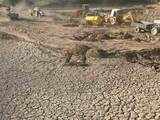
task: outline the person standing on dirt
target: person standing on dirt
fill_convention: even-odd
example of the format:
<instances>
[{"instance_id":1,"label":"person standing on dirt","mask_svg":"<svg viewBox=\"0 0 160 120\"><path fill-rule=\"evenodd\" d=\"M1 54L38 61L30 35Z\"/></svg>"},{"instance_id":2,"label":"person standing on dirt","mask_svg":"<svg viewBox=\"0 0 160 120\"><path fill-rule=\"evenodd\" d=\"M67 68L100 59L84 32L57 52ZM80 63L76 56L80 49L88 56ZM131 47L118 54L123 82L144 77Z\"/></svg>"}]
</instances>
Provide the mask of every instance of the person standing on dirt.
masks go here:
<instances>
[{"instance_id":1,"label":"person standing on dirt","mask_svg":"<svg viewBox=\"0 0 160 120\"><path fill-rule=\"evenodd\" d=\"M85 24L85 19L84 19L86 16L88 12L89 14L89 5L87 4L83 4L82 7L81 14L80 19L81 17L81 24L80 22L81 25Z\"/></svg>"},{"instance_id":2,"label":"person standing on dirt","mask_svg":"<svg viewBox=\"0 0 160 120\"><path fill-rule=\"evenodd\" d=\"M83 6L82 4L82 18L84 18L89 11L89 5L88 4L84 4Z\"/></svg>"}]
</instances>

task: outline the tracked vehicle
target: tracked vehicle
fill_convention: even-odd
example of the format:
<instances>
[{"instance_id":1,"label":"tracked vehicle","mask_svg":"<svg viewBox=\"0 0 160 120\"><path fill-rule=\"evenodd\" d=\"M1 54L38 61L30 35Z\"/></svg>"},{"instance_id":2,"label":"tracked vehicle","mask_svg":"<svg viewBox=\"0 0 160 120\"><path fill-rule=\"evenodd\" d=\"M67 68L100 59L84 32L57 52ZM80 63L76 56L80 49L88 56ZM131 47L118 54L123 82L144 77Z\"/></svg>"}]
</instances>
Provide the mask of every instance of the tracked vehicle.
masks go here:
<instances>
[{"instance_id":1,"label":"tracked vehicle","mask_svg":"<svg viewBox=\"0 0 160 120\"><path fill-rule=\"evenodd\" d=\"M157 35L160 31L160 20L154 20L154 22L141 21L133 23L132 24L131 26L135 27L135 32L139 33L142 32L149 32L153 35Z\"/></svg>"}]
</instances>

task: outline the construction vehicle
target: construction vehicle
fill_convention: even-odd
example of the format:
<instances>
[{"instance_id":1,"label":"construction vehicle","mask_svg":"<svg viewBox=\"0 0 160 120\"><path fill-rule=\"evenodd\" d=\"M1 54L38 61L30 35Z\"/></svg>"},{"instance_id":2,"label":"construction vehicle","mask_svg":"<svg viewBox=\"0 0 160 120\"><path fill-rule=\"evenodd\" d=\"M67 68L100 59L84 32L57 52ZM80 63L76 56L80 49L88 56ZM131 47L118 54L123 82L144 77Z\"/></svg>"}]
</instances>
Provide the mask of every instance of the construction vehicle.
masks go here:
<instances>
[{"instance_id":1,"label":"construction vehicle","mask_svg":"<svg viewBox=\"0 0 160 120\"><path fill-rule=\"evenodd\" d=\"M100 14L94 12L86 14L85 18L84 16L85 25L99 26L102 26L103 25L105 21L104 16L101 16Z\"/></svg>"},{"instance_id":2,"label":"construction vehicle","mask_svg":"<svg viewBox=\"0 0 160 120\"><path fill-rule=\"evenodd\" d=\"M19 20L19 14L18 14L14 12L10 12L7 14L11 20Z\"/></svg>"},{"instance_id":3,"label":"construction vehicle","mask_svg":"<svg viewBox=\"0 0 160 120\"><path fill-rule=\"evenodd\" d=\"M31 16L40 17L44 16L44 12L40 9L37 7L34 8L29 10L29 12Z\"/></svg>"},{"instance_id":4,"label":"construction vehicle","mask_svg":"<svg viewBox=\"0 0 160 120\"><path fill-rule=\"evenodd\" d=\"M18 20L19 18L19 14L14 11L13 8L10 7L6 10L8 10L8 13L7 14L11 20Z\"/></svg>"},{"instance_id":5,"label":"construction vehicle","mask_svg":"<svg viewBox=\"0 0 160 120\"><path fill-rule=\"evenodd\" d=\"M115 24L130 23L134 21L133 15L132 15L131 11L130 11L127 9L112 9L110 15L106 15L105 18L105 22L108 23L108 22L113 25Z\"/></svg>"},{"instance_id":6,"label":"construction vehicle","mask_svg":"<svg viewBox=\"0 0 160 120\"><path fill-rule=\"evenodd\" d=\"M69 17L66 23L68 24L66 25L65 23L65 26L100 26L104 25L105 21L105 17L104 16L99 14L100 13L95 12L91 12L91 11L87 13L84 13L84 15L80 17Z\"/></svg>"},{"instance_id":7,"label":"construction vehicle","mask_svg":"<svg viewBox=\"0 0 160 120\"><path fill-rule=\"evenodd\" d=\"M67 19L66 24L65 22L64 26L73 26L86 25L86 19L85 21L87 14L89 14L91 12L89 8L89 4L82 4L82 5L81 9L79 9L73 12ZM88 17L87 18L88 20Z\"/></svg>"},{"instance_id":8,"label":"construction vehicle","mask_svg":"<svg viewBox=\"0 0 160 120\"><path fill-rule=\"evenodd\" d=\"M77 12L77 17L80 18L80 25L86 25L86 26L90 25L95 26L99 26L103 25L103 24L105 21L104 17L105 16L101 15L100 14L97 10L96 8L96 10L92 10L89 8L89 4L83 4L82 7L82 9L78 11Z\"/></svg>"},{"instance_id":9,"label":"construction vehicle","mask_svg":"<svg viewBox=\"0 0 160 120\"><path fill-rule=\"evenodd\" d=\"M154 22L151 22L141 21L130 24L134 27L135 27L135 32L139 33L142 32L149 32L153 35L157 35L160 31L160 20L154 20Z\"/></svg>"}]
</instances>

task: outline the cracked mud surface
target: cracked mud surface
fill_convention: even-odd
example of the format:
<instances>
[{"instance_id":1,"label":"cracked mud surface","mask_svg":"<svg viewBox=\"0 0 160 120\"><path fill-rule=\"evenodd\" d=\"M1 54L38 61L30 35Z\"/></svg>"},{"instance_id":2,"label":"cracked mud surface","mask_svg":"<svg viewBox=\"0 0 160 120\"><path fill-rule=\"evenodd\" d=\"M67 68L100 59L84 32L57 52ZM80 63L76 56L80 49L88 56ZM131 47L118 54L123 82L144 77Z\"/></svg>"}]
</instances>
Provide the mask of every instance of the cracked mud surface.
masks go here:
<instances>
[{"instance_id":1,"label":"cracked mud surface","mask_svg":"<svg viewBox=\"0 0 160 120\"><path fill-rule=\"evenodd\" d=\"M0 42L0 119L3 120L160 120L160 73L156 73L151 67L145 67L137 63L130 63L122 58L105 58L92 63L88 67L76 66L62 66L63 62L62 56L60 56L57 52L48 49L42 46L39 46L28 42L12 40L11 38L7 39L1 39Z\"/></svg>"}]
</instances>

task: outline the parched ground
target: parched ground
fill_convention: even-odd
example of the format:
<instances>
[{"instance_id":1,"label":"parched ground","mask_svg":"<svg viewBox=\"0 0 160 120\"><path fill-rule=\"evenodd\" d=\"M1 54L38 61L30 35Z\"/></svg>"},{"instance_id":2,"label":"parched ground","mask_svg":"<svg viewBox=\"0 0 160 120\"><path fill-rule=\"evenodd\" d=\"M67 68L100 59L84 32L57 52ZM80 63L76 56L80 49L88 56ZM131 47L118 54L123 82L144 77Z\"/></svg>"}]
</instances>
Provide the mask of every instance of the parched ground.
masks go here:
<instances>
[{"instance_id":1,"label":"parched ground","mask_svg":"<svg viewBox=\"0 0 160 120\"><path fill-rule=\"evenodd\" d=\"M65 28L45 23L41 23L41 27L39 23L29 24L14 22L1 27L2 30L16 35L17 36L6 37L1 34L0 45L0 119L3 120L160 120L160 73L155 71L152 67L143 66L137 63L131 63L126 61L123 57L119 58L113 57L109 58L97 59L96 62L88 62L89 66L63 66L64 60L63 56L51 47L63 46L62 42L66 43L70 42L68 35L76 30L78 28ZM120 48L127 45L121 42L115 40L114 42L104 43L104 47L113 43L113 48L118 45L120 46L116 48ZM133 45L142 44L132 41L126 41ZM44 43L42 46L39 42ZM50 45L50 48L45 46ZM155 43L149 43L152 44L157 44ZM19 25L21 29L17 26Z\"/></svg>"}]
</instances>

